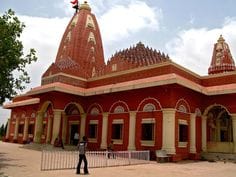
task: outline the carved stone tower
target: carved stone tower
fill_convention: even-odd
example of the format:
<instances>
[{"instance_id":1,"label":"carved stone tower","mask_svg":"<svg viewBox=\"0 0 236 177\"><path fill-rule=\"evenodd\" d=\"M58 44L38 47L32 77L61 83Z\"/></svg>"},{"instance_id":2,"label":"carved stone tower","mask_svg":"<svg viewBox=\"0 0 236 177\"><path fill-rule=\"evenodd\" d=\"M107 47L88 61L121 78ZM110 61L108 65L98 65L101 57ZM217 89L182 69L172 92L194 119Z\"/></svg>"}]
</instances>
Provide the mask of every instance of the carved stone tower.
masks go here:
<instances>
[{"instance_id":1,"label":"carved stone tower","mask_svg":"<svg viewBox=\"0 0 236 177\"><path fill-rule=\"evenodd\" d=\"M214 46L212 60L211 59L211 64L208 70L208 74L213 74L222 73L226 72L235 71L235 64L230 51L228 44L227 44L222 36L221 34L217 42Z\"/></svg>"},{"instance_id":2,"label":"carved stone tower","mask_svg":"<svg viewBox=\"0 0 236 177\"><path fill-rule=\"evenodd\" d=\"M95 15L91 13L91 9L86 1L79 6L79 11L75 13L68 25L65 31L60 44L56 58L55 63L53 63L43 75L42 80L42 85L54 82L61 82L74 85L81 85L77 83L73 79L77 78L81 78L86 79L96 76L100 69L104 67L105 64L104 59L103 48L102 41L98 24Z\"/></svg>"}]
</instances>

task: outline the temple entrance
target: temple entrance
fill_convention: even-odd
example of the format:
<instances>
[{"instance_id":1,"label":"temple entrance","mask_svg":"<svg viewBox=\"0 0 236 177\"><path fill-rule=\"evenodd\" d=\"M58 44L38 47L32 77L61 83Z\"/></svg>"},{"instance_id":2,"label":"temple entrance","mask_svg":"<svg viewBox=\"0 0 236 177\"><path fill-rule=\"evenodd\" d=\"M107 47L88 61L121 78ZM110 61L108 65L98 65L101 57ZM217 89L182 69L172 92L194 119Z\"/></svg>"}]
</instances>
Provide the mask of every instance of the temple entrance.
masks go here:
<instances>
[{"instance_id":1,"label":"temple entrance","mask_svg":"<svg viewBox=\"0 0 236 177\"><path fill-rule=\"evenodd\" d=\"M71 103L67 105L65 109L65 115L67 119L67 129L66 142L71 145L77 145L79 138L78 140L80 133L80 125L81 117L80 115L83 110L80 105L79 105L76 103Z\"/></svg>"},{"instance_id":2,"label":"temple entrance","mask_svg":"<svg viewBox=\"0 0 236 177\"><path fill-rule=\"evenodd\" d=\"M70 143L69 144L73 145L77 145L78 143L78 139L76 139L76 132L78 136L77 136L79 139L78 135L79 137L78 130L79 124L71 124L70 127Z\"/></svg>"},{"instance_id":3,"label":"temple entrance","mask_svg":"<svg viewBox=\"0 0 236 177\"><path fill-rule=\"evenodd\" d=\"M233 141L233 136L232 119L231 117L225 108L221 106L214 106L208 111L207 116L207 151L210 152L220 152L229 153L233 152L233 146L234 148Z\"/></svg>"}]
</instances>

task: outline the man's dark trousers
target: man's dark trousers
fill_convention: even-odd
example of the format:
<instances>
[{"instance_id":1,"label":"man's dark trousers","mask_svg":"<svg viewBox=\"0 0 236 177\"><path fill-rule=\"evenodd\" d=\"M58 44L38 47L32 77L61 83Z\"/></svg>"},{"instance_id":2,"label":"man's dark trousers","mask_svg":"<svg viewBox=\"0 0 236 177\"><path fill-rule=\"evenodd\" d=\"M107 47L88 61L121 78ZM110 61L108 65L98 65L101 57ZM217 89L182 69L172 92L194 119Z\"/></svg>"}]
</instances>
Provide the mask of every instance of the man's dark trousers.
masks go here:
<instances>
[{"instance_id":1,"label":"man's dark trousers","mask_svg":"<svg viewBox=\"0 0 236 177\"><path fill-rule=\"evenodd\" d=\"M84 163L84 174L88 174L88 169L87 165L88 165L87 161L86 156L85 154L80 154L79 157L79 161L77 167L77 174L80 174L80 169L82 161L83 159Z\"/></svg>"}]
</instances>

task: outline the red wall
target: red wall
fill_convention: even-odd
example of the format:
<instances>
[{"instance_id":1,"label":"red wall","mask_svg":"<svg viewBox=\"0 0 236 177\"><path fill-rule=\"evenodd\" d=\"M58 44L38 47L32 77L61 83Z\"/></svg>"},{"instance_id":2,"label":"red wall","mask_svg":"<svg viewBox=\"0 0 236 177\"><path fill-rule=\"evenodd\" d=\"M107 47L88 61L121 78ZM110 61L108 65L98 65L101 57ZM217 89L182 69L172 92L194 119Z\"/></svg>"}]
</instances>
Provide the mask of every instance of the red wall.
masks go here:
<instances>
[{"instance_id":1,"label":"red wall","mask_svg":"<svg viewBox=\"0 0 236 177\"><path fill-rule=\"evenodd\" d=\"M115 144L114 142L114 149L117 150L121 151L123 150L127 150L128 146L129 134L129 113L122 113L120 114L110 114L108 117L108 128L107 141L108 145L111 141L112 137L111 131L112 129L112 124L113 120L118 119L123 119L124 122L123 127L123 144Z\"/></svg>"},{"instance_id":2,"label":"red wall","mask_svg":"<svg viewBox=\"0 0 236 177\"><path fill-rule=\"evenodd\" d=\"M153 150L161 149L162 145L162 128L163 120L162 116L163 116L161 111L155 111L153 112L138 112L136 115L136 130L135 141L136 149L139 150ZM144 118L154 118L155 120L155 145L151 147L147 146L142 146L141 143L141 137L142 131L141 133L142 127L142 119L146 119Z\"/></svg>"},{"instance_id":3,"label":"red wall","mask_svg":"<svg viewBox=\"0 0 236 177\"><path fill-rule=\"evenodd\" d=\"M88 148L91 150L96 150L100 149L101 142L102 132L102 128L103 118L101 114L100 115L92 116L93 115L88 115L86 119L86 128L85 132L87 132L84 134L88 135L89 134L88 130L89 132L89 124L90 120L98 120L98 124L97 127L98 125L97 136L97 140L96 144L95 142L89 142L88 144Z\"/></svg>"},{"instance_id":4,"label":"red wall","mask_svg":"<svg viewBox=\"0 0 236 177\"><path fill-rule=\"evenodd\" d=\"M177 154L181 156L181 159L188 159L190 150L190 114L178 112L176 112L175 119L176 117L175 126L175 138L176 154ZM180 147L178 146L179 138L179 120L186 120L188 125L188 140L187 147Z\"/></svg>"}]
</instances>

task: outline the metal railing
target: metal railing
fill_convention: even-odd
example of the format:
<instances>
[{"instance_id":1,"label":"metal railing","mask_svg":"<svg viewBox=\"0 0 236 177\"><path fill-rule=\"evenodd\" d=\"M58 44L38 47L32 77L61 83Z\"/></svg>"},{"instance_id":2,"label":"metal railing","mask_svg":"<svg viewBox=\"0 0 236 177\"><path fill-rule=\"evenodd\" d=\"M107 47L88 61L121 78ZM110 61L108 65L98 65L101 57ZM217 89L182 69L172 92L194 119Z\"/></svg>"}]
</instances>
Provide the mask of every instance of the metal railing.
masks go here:
<instances>
[{"instance_id":1,"label":"metal railing","mask_svg":"<svg viewBox=\"0 0 236 177\"><path fill-rule=\"evenodd\" d=\"M105 167L118 166L130 165L141 164L149 163L150 157L149 151L117 151L113 152L103 151L89 151L85 153L88 161L88 167L91 168ZM57 150L59 151L51 150L44 150L42 151L41 162L41 170L54 170L71 169L75 169L77 166L79 155L78 151L65 151Z\"/></svg>"}]
</instances>

